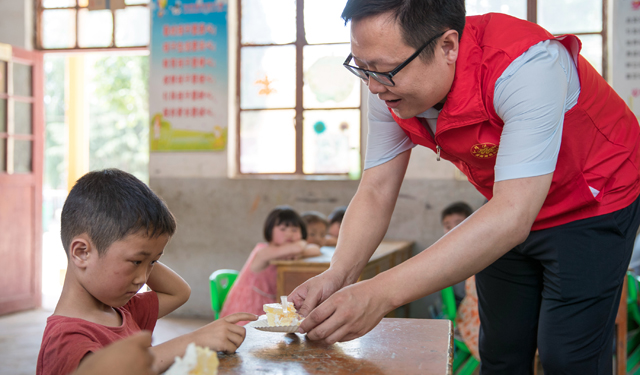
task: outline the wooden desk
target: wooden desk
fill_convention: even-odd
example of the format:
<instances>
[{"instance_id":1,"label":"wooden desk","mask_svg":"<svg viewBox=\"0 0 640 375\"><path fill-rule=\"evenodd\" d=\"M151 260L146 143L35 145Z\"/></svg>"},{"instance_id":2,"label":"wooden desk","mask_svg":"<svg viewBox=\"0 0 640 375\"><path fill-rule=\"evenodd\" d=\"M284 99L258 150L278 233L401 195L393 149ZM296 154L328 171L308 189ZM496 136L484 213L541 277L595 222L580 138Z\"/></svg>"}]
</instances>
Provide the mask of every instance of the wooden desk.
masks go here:
<instances>
[{"instance_id":1,"label":"wooden desk","mask_svg":"<svg viewBox=\"0 0 640 375\"><path fill-rule=\"evenodd\" d=\"M279 260L270 262L277 266L277 296L289 295L295 288L307 280L321 273L329 268L331 259L335 249L334 247L321 247L322 255L315 257L289 261ZM411 253L413 242L407 241L383 241L376 250L365 267L359 279L360 280L368 279L401 263L411 257ZM387 317L409 317L408 304L396 310Z\"/></svg>"},{"instance_id":2,"label":"wooden desk","mask_svg":"<svg viewBox=\"0 0 640 375\"><path fill-rule=\"evenodd\" d=\"M263 332L248 326L245 340L236 353L228 355L220 354L219 375L236 374L366 374L370 375L405 374L451 375L452 371L453 351L453 329L450 320L404 319L384 318L379 325L363 337L348 342L329 345L307 340L305 335Z\"/></svg>"}]
</instances>

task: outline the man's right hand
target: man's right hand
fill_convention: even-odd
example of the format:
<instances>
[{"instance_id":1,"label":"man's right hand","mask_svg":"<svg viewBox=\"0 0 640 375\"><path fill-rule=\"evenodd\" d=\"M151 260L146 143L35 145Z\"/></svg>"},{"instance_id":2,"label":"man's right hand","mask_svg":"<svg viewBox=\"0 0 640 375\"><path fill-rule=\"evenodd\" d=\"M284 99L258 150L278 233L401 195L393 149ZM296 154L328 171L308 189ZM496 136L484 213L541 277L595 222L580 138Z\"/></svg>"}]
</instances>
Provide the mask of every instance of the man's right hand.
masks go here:
<instances>
[{"instance_id":1,"label":"man's right hand","mask_svg":"<svg viewBox=\"0 0 640 375\"><path fill-rule=\"evenodd\" d=\"M288 301L293 302L299 314L306 317L310 312L336 292L345 286L346 278L341 272L330 269L308 280L296 288L288 297Z\"/></svg>"}]
</instances>

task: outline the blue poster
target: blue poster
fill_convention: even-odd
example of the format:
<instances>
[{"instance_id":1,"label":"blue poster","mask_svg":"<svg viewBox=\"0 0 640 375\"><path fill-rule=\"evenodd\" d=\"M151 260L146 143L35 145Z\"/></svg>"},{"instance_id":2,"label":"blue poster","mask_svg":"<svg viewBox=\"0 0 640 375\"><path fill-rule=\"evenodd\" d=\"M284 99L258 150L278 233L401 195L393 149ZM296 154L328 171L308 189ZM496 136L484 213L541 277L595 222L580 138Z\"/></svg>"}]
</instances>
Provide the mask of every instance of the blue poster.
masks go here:
<instances>
[{"instance_id":1,"label":"blue poster","mask_svg":"<svg viewBox=\"0 0 640 375\"><path fill-rule=\"evenodd\" d=\"M212 151L225 150L227 139L228 101L228 75L227 0L206 1L202 0L152 0L151 8L152 16L150 51L150 84L149 88L150 128L150 151Z\"/></svg>"}]
</instances>

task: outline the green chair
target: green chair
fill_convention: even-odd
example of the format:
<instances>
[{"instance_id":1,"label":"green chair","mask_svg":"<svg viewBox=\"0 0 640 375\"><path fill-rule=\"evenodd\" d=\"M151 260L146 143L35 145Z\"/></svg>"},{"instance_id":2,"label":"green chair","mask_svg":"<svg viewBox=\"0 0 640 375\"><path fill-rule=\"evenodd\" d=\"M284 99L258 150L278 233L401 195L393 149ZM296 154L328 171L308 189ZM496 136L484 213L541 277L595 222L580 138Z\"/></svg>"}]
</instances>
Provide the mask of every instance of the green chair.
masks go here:
<instances>
[{"instance_id":1,"label":"green chair","mask_svg":"<svg viewBox=\"0 0 640 375\"><path fill-rule=\"evenodd\" d=\"M627 337L627 374L640 374L640 368L636 368L640 362L640 308L638 304L638 296L640 277L629 271L627 271L628 290L627 301L628 323L629 330Z\"/></svg>"},{"instance_id":2,"label":"green chair","mask_svg":"<svg viewBox=\"0 0 640 375\"><path fill-rule=\"evenodd\" d=\"M211 305L216 320L219 319L219 315L221 311L229 291L233 285L240 271L229 269L221 269L214 272L209 276L211 300Z\"/></svg>"},{"instance_id":3,"label":"green chair","mask_svg":"<svg viewBox=\"0 0 640 375\"><path fill-rule=\"evenodd\" d=\"M455 375L471 375L477 368L480 362L473 357L473 356L465 343L461 340L455 337L454 338L454 350L453 373ZM457 309L455 301L455 297L453 287L449 287L441 290L441 294L443 305L443 317L452 321L455 328L455 320L457 313Z\"/></svg>"}]
</instances>

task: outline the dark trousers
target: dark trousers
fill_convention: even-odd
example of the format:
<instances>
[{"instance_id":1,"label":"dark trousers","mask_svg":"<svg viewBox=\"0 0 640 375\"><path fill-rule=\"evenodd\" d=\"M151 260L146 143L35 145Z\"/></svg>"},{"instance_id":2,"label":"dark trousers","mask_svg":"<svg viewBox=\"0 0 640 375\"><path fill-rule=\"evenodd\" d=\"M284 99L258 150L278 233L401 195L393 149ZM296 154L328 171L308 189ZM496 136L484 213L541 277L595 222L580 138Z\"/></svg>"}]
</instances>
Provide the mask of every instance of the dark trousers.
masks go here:
<instances>
[{"instance_id":1,"label":"dark trousers","mask_svg":"<svg viewBox=\"0 0 640 375\"><path fill-rule=\"evenodd\" d=\"M482 375L504 374L508 375L533 374L533 358L538 348L545 375L568 374L612 374L612 341L615 321L623 282L630 259L637 230L640 224L640 198L626 208L609 214L577 221L552 228L531 232L526 241L510 251L476 276L481 324L479 342Z\"/></svg>"}]
</instances>

